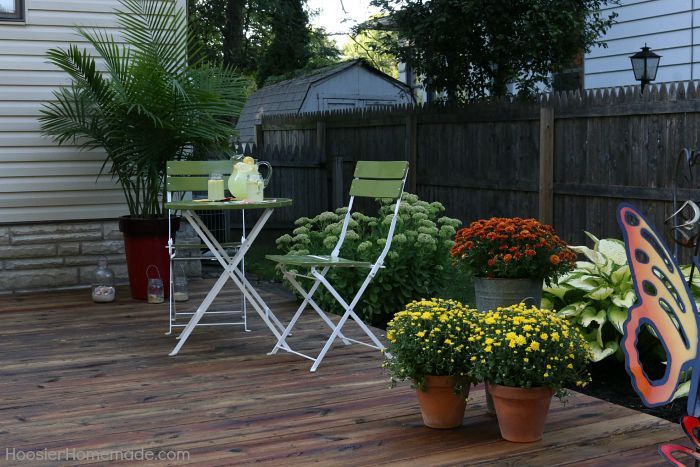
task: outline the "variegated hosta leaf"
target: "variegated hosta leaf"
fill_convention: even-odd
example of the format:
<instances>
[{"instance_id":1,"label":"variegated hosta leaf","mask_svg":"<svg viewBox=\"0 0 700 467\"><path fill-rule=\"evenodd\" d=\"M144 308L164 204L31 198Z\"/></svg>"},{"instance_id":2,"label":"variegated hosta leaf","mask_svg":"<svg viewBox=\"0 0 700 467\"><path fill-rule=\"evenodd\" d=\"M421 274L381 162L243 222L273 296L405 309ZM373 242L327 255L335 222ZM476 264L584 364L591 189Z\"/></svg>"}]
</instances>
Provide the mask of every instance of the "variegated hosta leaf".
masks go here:
<instances>
[{"instance_id":1,"label":"variegated hosta leaf","mask_svg":"<svg viewBox=\"0 0 700 467\"><path fill-rule=\"evenodd\" d=\"M553 285L550 287L545 286L543 289L544 292L551 294L560 299L563 300L565 295L567 291L571 289L571 287L560 283L559 285Z\"/></svg>"},{"instance_id":2,"label":"variegated hosta leaf","mask_svg":"<svg viewBox=\"0 0 700 467\"><path fill-rule=\"evenodd\" d=\"M597 272L597 268L595 264L591 262L587 261L577 261L575 270L571 273L568 274L574 274L579 271L590 273L595 273Z\"/></svg>"},{"instance_id":3,"label":"variegated hosta leaf","mask_svg":"<svg viewBox=\"0 0 700 467\"><path fill-rule=\"evenodd\" d=\"M594 276L587 275L583 275L577 278L568 280L564 285L568 285L572 288L574 288L585 291L591 291L596 289L602 285L600 279Z\"/></svg>"},{"instance_id":4,"label":"variegated hosta leaf","mask_svg":"<svg viewBox=\"0 0 700 467\"><path fill-rule=\"evenodd\" d=\"M689 395L689 391L691 387L691 381L686 381L686 382L679 384L675 392L672 397L672 401L673 400L683 397L687 397Z\"/></svg>"},{"instance_id":5,"label":"variegated hosta leaf","mask_svg":"<svg viewBox=\"0 0 700 467\"><path fill-rule=\"evenodd\" d=\"M571 304L564 307L556 313L558 316L564 318L573 318L579 316L583 311L591 302L578 302Z\"/></svg>"},{"instance_id":6,"label":"variegated hosta leaf","mask_svg":"<svg viewBox=\"0 0 700 467\"><path fill-rule=\"evenodd\" d=\"M612 296L612 301L616 306L621 307L627 309L635 303L636 299L636 293L632 290L628 290L622 297L616 294Z\"/></svg>"},{"instance_id":7,"label":"variegated hosta leaf","mask_svg":"<svg viewBox=\"0 0 700 467\"><path fill-rule=\"evenodd\" d=\"M616 286L628 283L631 285L631 274L630 269L628 265L625 265L613 271L611 275L611 279L614 285Z\"/></svg>"},{"instance_id":8,"label":"variegated hosta leaf","mask_svg":"<svg viewBox=\"0 0 700 467\"><path fill-rule=\"evenodd\" d=\"M614 290L613 288L605 286L599 287L589 292L589 293L585 296L594 300L603 300L613 294Z\"/></svg>"},{"instance_id":9,"label":"variegated hosta leaf","mask_svg":"<svg viewBox=\"0 0 700 467\"><path fill-rule=\"evenodd\" d=\"M590 238L594 243L594 245L597 245L600 240L594 235L591 233L587 231L584 231L584 234Z\"/></svg>"},{"instance_id":10,"label":"variegated hosta leaf","mask_svg":"<svg viewBox=\"0 0 700 467\"><path fill-rule=\"evenodd\" d=\"M624 242L616 239L602 239L597 244L595 250L617 265L627 265L627 257Z\"/></svg>"},{"instance_id":11,"label":"variegated hosta leaf","mask_svg":"<svg viewBox=\"0 0 700 467\"><path fill-rule=\"evenodd\" d=\"M583 310L580 319L582 326L587 327L593 322L599 324L599 330L606 321L606 309L598 310L591 306L589 306Z\"/></svg>"},{"instance_id":12,"label":"variegated hosta leaf","mask_svg":"<svg viewBox=\"0 0 700 467\"><path fill-rule=\"evenodd\" d=\"M624 334L623 327L626 320L628 316L628 309L613 305L608 308L607 313L607 318L610 323L615 327L620 334Z\"/></svg>"},{"instance_id":13,"label":"variegated hosta leaf","mask_svg":"<svg viewBox=\"0 0 700 467\"><path fill-rule=\"evenodd\" d=\"M582 254L592 262L597 265L601 265L605 264L606 260L604 256L596 251L589 248L585 246L571 246L570 248L576 252Z\"/></svg>"},{"instance_id":14,"label":"variegated hosta leaf","mask_svg":"<svg viewBox=\"0 0 700 467\"><path fill-rule=\"evenodd\" d=\"M553 309L553 304L551 300L545 297L543 297L541 301L541 308L551 310Z\"/></svg>"},{"instance_id":15,"label":"variegated hosta leaf","mask_svg":"<svg viewBox=\"0 0 700 467\"><path fill-rule=\"evenodd\" d=\"M598 362L611 355L616 352L619 346L616 342L612 341L607 342L604 346L597 342L593 342L589 341L589 345L591 352L591 360L594 362Z\"/></svg>"}]
</instances>

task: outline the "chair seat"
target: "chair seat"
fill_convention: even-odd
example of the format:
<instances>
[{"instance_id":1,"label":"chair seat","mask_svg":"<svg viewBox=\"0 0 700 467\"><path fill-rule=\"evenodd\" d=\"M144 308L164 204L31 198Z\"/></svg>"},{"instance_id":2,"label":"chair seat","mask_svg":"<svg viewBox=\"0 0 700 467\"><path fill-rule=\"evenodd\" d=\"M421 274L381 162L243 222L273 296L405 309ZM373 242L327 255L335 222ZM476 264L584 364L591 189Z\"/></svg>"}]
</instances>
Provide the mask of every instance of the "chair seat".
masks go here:
<instances>
[{"instance_id":1,"label":"chair seat","mask_svg":"<svg viewBox=\"0 0 700 467\"><path fill-rule=\"evenodd\" d=\"M272 261L285 265L308 267L320 266L343 267L368 268L372 267L372 263L345 259L340 257L333 258L328 255L267 255L266 258Z\"/></svg>"}]
</instances>

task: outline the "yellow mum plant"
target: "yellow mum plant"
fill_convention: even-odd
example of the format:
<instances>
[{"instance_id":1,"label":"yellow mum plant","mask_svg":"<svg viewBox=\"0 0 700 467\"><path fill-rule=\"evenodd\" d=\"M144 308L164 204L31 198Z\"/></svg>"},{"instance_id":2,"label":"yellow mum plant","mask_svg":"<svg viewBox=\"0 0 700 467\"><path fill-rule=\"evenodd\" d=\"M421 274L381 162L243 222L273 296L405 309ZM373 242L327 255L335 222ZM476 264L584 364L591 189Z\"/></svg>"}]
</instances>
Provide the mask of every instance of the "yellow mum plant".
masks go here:
<instances>
[{"instance_id":1,"label":"yellow mum plant","mask_svg":"<svg viewBox=\"0 0 700 467\"><path fill-rule=\"evenodd\" d=\"M453 376L463 383L470 374L473 366L472 356L477 347L471 337L477 327L478 313L457 301L440 299L412 301L388 323L387 329L388 351L392 354L392 358L386 360L384 366L391 375L392 385L398 380L411 380L419 388L423 389L425 376L433 375L440 376ZM455 387L456 392L467 388Z\"/></svg>"},{"instance_id":2,"label":"yellow mum plant","mask_svg":"<svg viewBox=\"0 0 700 467\"><path fill-rule=\"evenodd\" d=\"M548 387L554 389L559 395L563 394L562 387L573 385L580 387L585 386L590 380L587 365L591 355L587 342L578 329L569 325L566 320L557 317L553 311L534 307L527 308L523 303L481 314L474 335L468 338L477 344L478 349L472 357L474 379L489 381L492 384L519 388Z\"/></svg>"}]
</instances>

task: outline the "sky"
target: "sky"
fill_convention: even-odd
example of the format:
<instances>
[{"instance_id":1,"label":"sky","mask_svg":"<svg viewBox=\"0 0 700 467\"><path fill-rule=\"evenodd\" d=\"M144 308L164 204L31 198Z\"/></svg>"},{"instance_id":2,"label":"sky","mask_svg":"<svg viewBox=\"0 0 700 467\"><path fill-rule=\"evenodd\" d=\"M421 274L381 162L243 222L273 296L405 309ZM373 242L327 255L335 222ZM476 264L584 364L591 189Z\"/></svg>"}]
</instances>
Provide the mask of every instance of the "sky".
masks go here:
<instances>
[{"instance_id":1,"label":"sky","mask_svg":"<svg viewBox=\"0 0 700 467\"><path fill-rule=\"evenodd\" d=\"M319 15L312 19L312 24L317 27L324 27L328 33L335 34L340 34L329 36L337 42L340 48L349 40L347 34L353 26L366 20L372 14L379 12L378 8L370 6L370 0L308 0L307 3L310 9L319 11Z\"/></svg>"}]
</instances>

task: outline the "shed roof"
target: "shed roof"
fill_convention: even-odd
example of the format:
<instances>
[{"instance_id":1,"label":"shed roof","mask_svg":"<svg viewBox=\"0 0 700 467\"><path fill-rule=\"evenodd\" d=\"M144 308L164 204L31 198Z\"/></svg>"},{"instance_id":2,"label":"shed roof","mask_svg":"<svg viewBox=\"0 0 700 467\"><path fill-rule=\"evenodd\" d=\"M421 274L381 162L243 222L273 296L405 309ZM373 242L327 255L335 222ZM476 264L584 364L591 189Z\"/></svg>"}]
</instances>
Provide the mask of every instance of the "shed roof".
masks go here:
<instances>
[{"instance_id":1,"label":"shed roof","mask_svg":"<svg viewBox=\"0 0 700 467\"><path fill-rule=\"evenodd\" d=\"M250 95L242 111L236 126L241 141L248 142L255 140L255 124L259 122L261 113L274 114L299 113L310 87L314 84L357 65L362 66L386 79L390 80L399 86L404 87L409 93L411 88L367 64L362 59L355 59L338 64L321 68L302 76L282 81L272 85L264 86Z\"/></svg>"}]
</instances>

